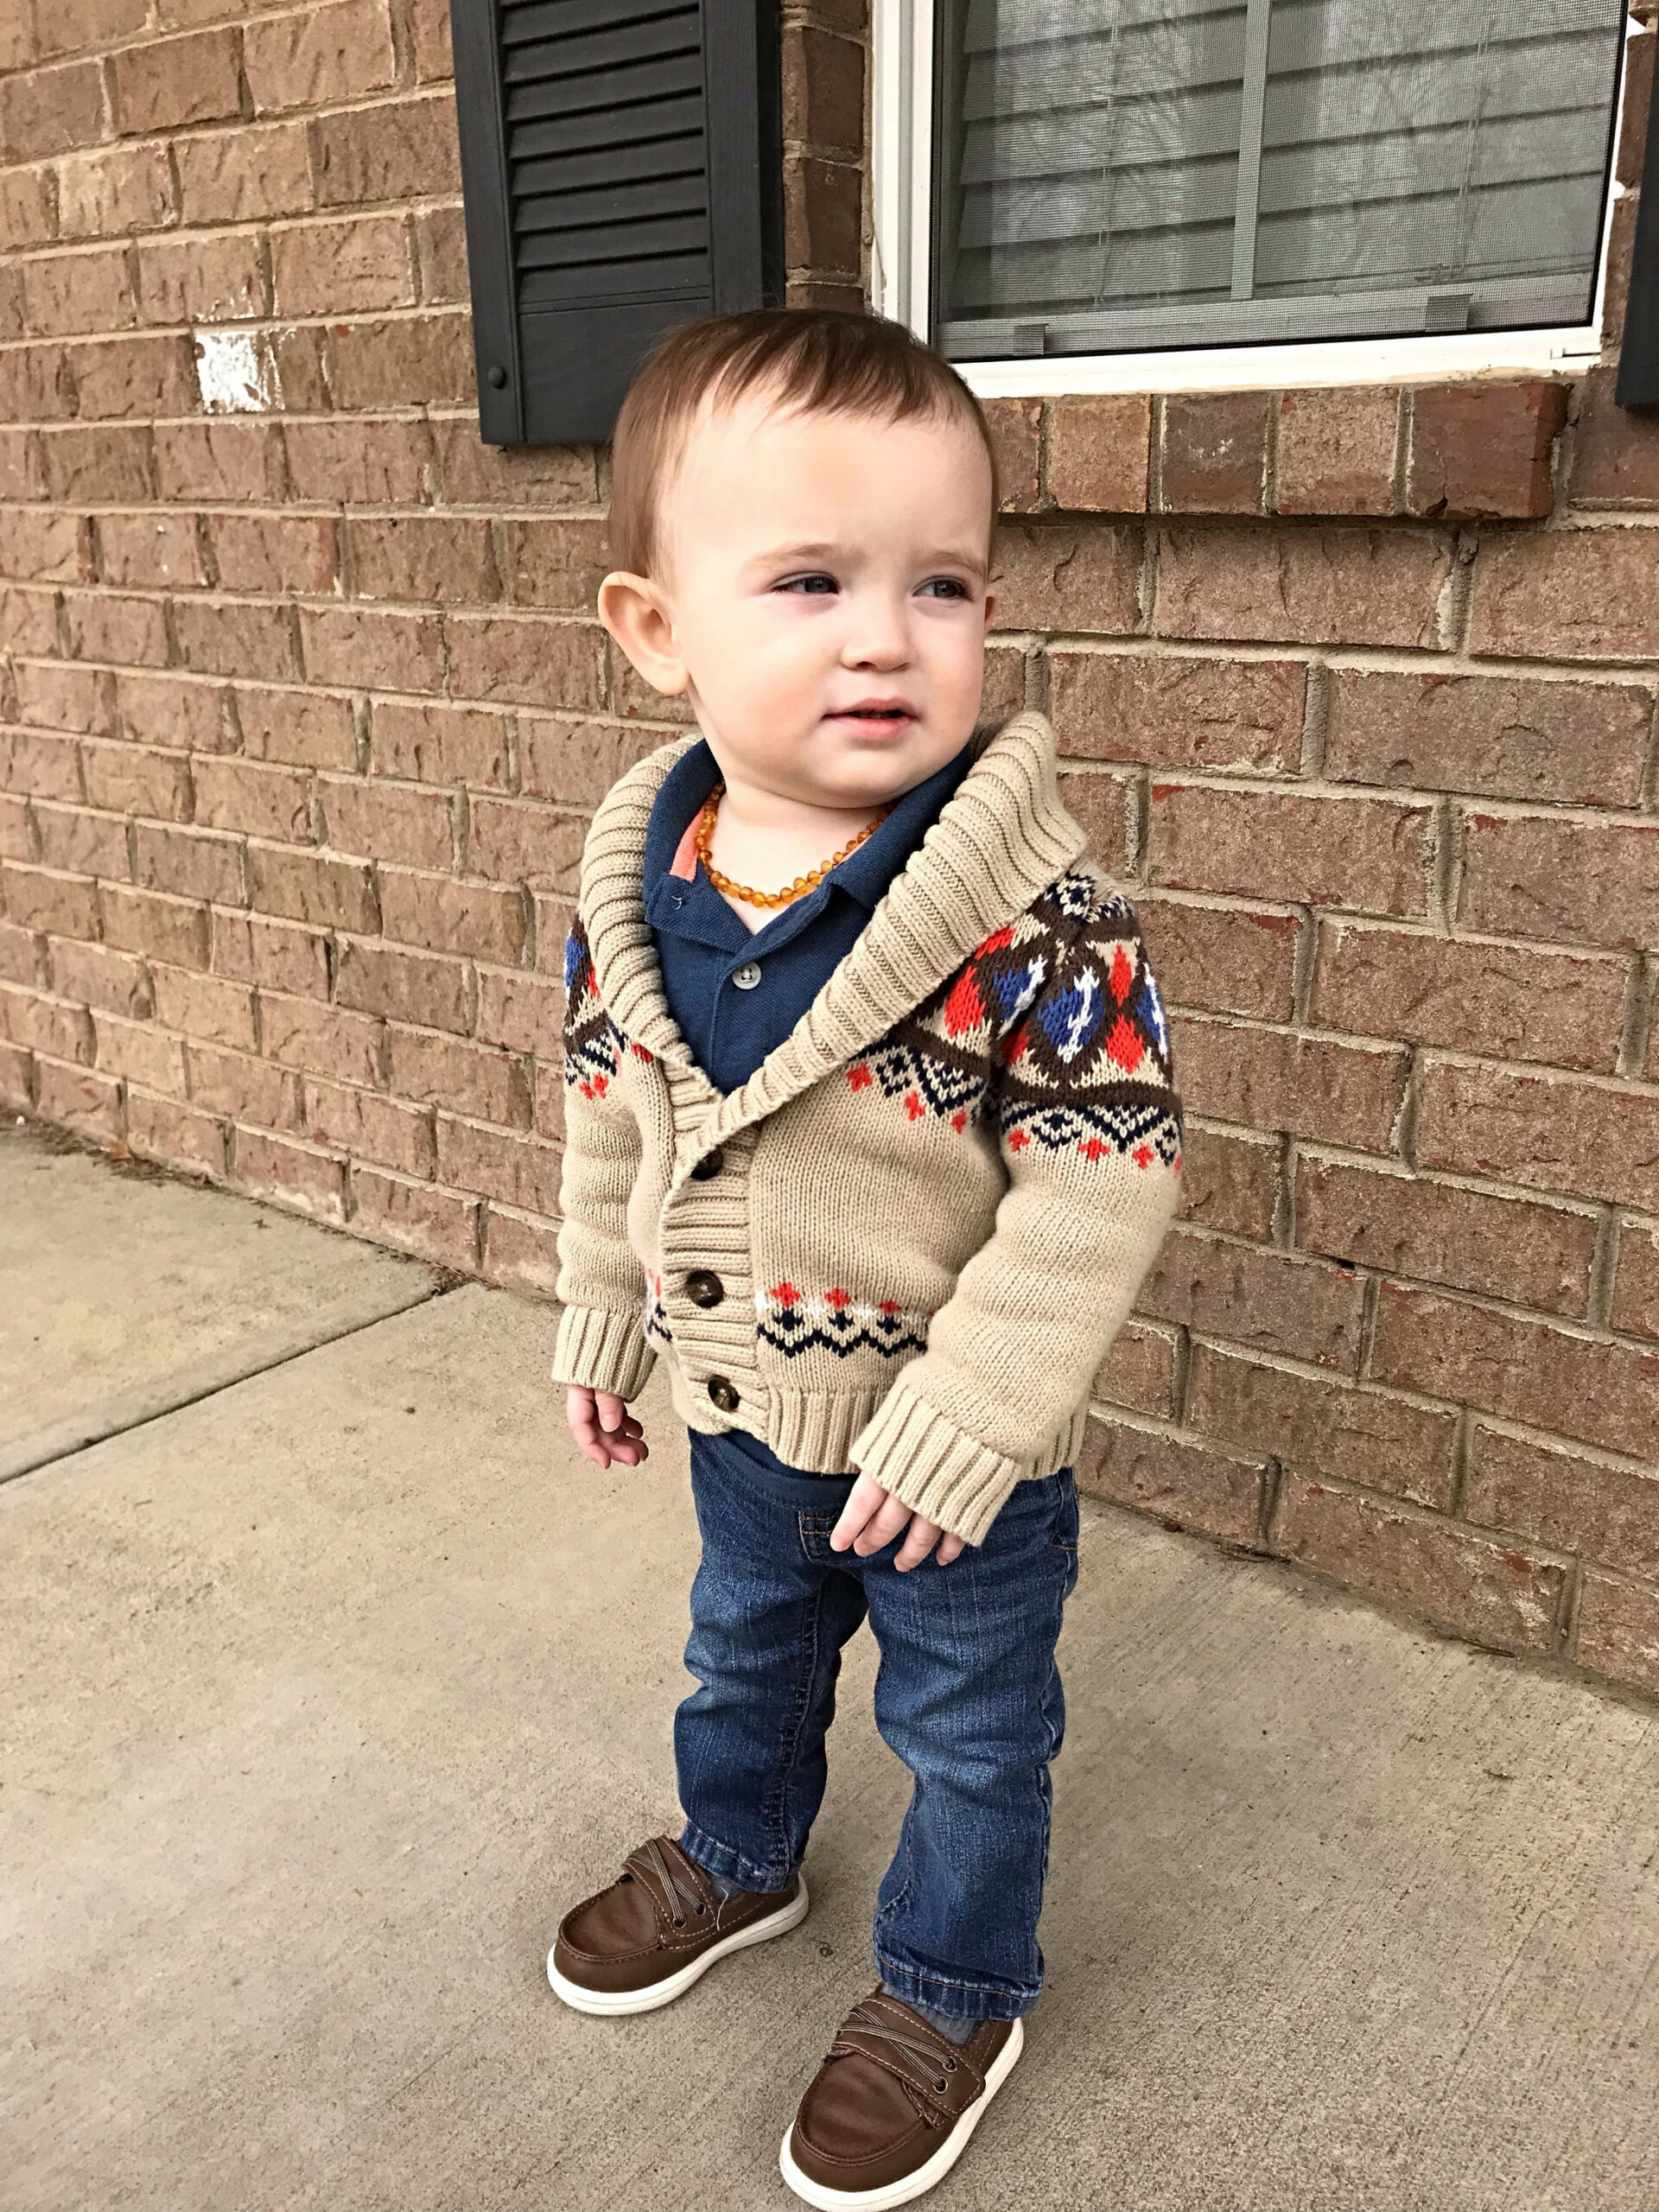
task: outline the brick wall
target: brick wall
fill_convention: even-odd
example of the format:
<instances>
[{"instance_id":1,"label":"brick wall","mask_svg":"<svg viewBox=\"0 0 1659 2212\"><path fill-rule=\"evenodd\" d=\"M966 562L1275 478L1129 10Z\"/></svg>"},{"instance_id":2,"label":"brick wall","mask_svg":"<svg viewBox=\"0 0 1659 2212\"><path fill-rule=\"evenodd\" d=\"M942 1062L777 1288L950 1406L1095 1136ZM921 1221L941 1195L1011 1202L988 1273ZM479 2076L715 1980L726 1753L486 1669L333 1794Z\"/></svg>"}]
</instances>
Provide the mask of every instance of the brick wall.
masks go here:
<instances>
[{"instance_id":1,"label":"brick wall","mask_svg":"<svg viewBox=\"0 0 1659 2212\"><path fill-rule=\"evenodd\" d=\"M1605 366L1580 382L999 404L1008 504L992 700L1046 706L1060 732L1073 810L1136 898L1171 1003L1190 1127L1185 1212L1104 1374L1084 1476L1095 1490L1236 1544L1271 1551L1483 1641L1659 1690L1659 424L1618 412ZM0 41L0 1094L20 1109L494 1281L546 1293L559 1153L558 968L585 818L613 776L674 726L594 625L607 464L585 448L496 453L476 439L444 0L329 0L298 9L208 0L10 0ZM786 8L787 237L793 297L861 297L865 92L861 0ZM1652 37L1632 73L1632 114L1645 107Z\"/></svg>"}]
</instances>

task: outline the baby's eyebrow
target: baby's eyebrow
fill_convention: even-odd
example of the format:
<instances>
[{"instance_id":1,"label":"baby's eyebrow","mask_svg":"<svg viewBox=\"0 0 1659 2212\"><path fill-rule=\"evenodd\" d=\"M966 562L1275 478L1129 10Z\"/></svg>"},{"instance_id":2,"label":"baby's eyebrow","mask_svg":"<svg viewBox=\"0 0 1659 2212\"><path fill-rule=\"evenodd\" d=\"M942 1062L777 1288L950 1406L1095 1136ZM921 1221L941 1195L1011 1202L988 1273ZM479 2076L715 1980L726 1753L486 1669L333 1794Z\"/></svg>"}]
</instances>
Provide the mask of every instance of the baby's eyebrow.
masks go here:
<instances>
[{"instance_id":1,"label":"baby's eyebrow","mask_svg":"<svg viewBox=\"0 0 1659 2212\"><path fill-rule=\"evenodd\" d=\"M799 561L818 561L832 563L847 558L855 550L843 544L821 542L785 544L756 556L748 565L753 569ZM936 548L929 550L918 565L924 569L941 566L963 568L983 581L988 572L986 560L979 554L950 548Z\"/></svg>"}]
</instances>

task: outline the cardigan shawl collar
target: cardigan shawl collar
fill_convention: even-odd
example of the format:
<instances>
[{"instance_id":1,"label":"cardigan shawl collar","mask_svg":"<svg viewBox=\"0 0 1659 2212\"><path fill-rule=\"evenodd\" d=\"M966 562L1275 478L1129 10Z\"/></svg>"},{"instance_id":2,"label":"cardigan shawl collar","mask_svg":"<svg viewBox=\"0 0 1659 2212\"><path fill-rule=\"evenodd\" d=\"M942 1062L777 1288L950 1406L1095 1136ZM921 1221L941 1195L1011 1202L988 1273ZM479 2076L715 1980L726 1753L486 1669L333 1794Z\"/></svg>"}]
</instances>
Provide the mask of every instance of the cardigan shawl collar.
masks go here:
<instances>
[{"instance_id":1,"label":"cardigan shawl collar","mask_svg":"<svg viewBox=\"0 0 1659 2212\"><path fill-rule=\"evenodd\" d=\"M874 1044L953 973L990 933L1009 923L1086 850L1086 838L1058 800L1053 736L1041 715L1020 712L985 742L966 776L879 904L861 935L792 1031L736 1091L721 1094L694 1060L669 1011L643 895L644 846L652 804L665 776L696 738L665 744L624 774L601 804L585 849L579 902L601 1000L620 1030L666 1065L679 1124L697 1123L701 1142L712 1146L772 1113Z\"/></svg>"}]
</instances>

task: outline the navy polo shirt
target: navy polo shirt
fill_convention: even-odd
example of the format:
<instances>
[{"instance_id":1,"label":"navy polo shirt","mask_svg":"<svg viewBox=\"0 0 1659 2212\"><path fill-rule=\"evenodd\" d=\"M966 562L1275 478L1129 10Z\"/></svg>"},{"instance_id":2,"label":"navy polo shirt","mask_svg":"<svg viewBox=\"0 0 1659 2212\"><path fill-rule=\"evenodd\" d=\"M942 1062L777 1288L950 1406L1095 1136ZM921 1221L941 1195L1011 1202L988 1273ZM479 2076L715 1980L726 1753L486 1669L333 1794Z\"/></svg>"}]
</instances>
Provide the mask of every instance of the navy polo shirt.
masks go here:
<instances>
[{"instance_id":1,"label":"navy polo shirt","mask_svg":"<svg viewBox=\"0 0 1659 2212\"><path fill-rule=\"evenodd\" d=\"M753 934L715 891L700 864L689 880L669 873L680 842L721 775L709 746L702 740L677 761L661 785L648 823L643 871L645 915L654 936L668 1007L693 1056L720 1091L735 1091L789 1035L864 929L874 910L972 765L972 743L927 779L900 798L874 834L812 890L779 911Z\"/></svg>"}]
</instances>

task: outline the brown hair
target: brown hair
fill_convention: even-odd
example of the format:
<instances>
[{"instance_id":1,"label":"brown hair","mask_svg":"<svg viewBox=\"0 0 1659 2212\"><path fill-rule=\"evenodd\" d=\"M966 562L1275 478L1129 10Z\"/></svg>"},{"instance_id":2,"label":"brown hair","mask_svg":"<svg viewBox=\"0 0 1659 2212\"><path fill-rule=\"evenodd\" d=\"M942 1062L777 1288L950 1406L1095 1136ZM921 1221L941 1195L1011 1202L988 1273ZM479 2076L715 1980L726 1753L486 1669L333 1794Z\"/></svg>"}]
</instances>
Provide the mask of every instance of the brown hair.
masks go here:
<instances>
[{"instance_id":1,"label":"brown hair","mask_svg":"<svg viewBox=\"0 0 1659 2212\"><path fill-rule=\"evenodd\" d=\"M649 575L658 556L657 516L662 484L678 460L690 423L704 403L725 406L764 386L781 407L803 411L874 416L890 421L957 417L976 429L991 468L993 518L998 505L996 459L981 404L953 368L899 322L871 315L830 308L787 308L755 310L705 319L677 328L657 346L636 377L621 407L614 435L609 537L613 560L626 571Z\"/></svg>"}]
</instances>

